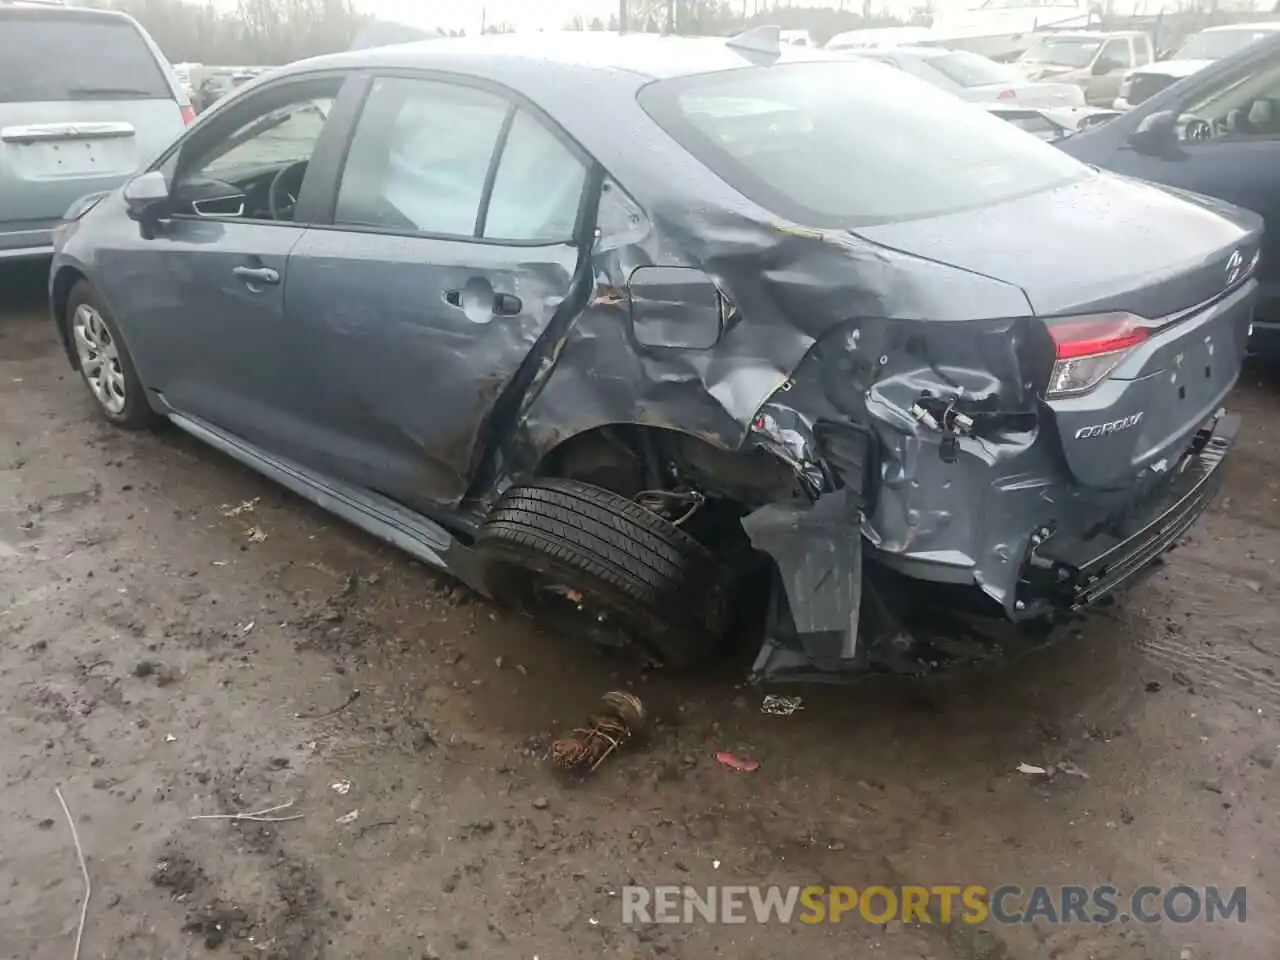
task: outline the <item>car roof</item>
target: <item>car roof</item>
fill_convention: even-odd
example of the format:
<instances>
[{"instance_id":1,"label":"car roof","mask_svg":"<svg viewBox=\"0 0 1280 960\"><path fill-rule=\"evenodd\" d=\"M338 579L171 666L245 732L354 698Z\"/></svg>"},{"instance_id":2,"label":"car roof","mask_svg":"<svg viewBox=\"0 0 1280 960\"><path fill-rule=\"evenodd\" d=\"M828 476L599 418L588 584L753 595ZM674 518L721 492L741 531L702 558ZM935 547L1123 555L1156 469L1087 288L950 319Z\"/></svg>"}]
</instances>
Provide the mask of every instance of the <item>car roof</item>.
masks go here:
<instances>
[{"instance_id":1,"label":"car roof","mask_svg":"<svg viewBox=\"0 0 1280 960\"><path fill-rule=\"evenodd\" d=\"M1147 35L1142 31L1136 30L1117 30L1103 31L1081 30L1076 31L1056 30L1051 30L1043 33L1041 38L1096 39L1103 40L1121 38L1139 37Z\"/></svg>"},{"instance_id":2,"label":"car roof","mask_svg":"<svg viewBox=\"0 0 1280 960\"><path fill-rule=\"evenodd\" d=\"M503 80L525 73L532 75L560 69L575 72L626 73L647 81L743 68L759 63L819 60L842 61L848 59L816 49L782 44L778 56L756 54L730 45L727 39L670 37L661 35L567 31L435 39L338 53L292 64L280 72L300 72L320 68L410 68L455 71L478 77Z\"/></svg>"},{"instance_id":3,"label":"car roof","mask_svg":"<svg viewBox=\"0 0 1280 960\"><path fill-rule=\"evenodd\" d=\"M1221 25L1206 28L1199 33L1243 31L1280 31L1280 21L1265 21L1263 22L1245 22Z\"/></svg>"},{"instance_id":4,"label":"car roof","mask_svg":"<svg viewBox=\"0 0 1280 960\"><path fill-rule=\"evenodd\" d=\"M37 4L9 3L0 0L0 17L7 19L16 19L86 21L121 21L132 24L134 20L123 12L108 9L66 6L58 4Z\"/></svg>"}]
</instances>

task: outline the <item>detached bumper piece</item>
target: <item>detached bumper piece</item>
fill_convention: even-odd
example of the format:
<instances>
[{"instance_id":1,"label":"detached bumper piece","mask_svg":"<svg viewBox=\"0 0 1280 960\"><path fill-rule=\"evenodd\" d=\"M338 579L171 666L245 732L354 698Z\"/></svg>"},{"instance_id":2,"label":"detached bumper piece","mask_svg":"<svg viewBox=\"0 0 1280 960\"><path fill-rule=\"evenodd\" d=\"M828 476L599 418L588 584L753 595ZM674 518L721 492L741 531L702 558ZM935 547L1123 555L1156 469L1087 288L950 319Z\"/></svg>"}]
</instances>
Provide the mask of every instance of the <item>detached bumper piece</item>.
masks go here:
<instances>
[{"instance_id":1,"label":"detached bumper piece","mask_svg":"<svg viewBox=\"0 0 1280 960\"><path fill-rule=\"evenodd\" d=\"M1172 549L1210 504L1223 483L1222 463L1235 440L1241 417L1221 412L1199 429L1190 447L1174 469L1175 476L1145 508L1119 520L1110 529L1088 539L1055 534L1041 541L1029 554L1018 590L1018 618L1045 613L1047 607L1059 611L1075 611L1093 604L1150 571L1163 553Z\"/></svg>"}]
</instances>

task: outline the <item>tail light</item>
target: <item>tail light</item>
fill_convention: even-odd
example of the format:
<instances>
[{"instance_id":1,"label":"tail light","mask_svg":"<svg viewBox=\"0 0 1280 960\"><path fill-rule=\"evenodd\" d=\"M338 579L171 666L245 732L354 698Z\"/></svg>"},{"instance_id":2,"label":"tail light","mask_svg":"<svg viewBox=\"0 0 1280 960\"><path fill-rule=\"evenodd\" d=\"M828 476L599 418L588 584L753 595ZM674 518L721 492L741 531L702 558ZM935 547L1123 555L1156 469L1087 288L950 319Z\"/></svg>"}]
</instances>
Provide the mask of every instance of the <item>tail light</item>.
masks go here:
<instances>
[{"instance_id":1,"label":"tail light","mask_svg":"<svg viewBox=\"0 0 1280 960\"><path fill-rule=\"evenodd\" d=\"M189 104L181 104L180 109L182 118L185 125L191 125L196 119L196 114L193 107Z\"/></svg>"},{"instance_id":2,"label":"tail light","mask_svg":"<svg viewBox=\"0 0 1280 960\"><path fill-rule=\"evenodd\" d=\"M1111 313L1091 316L1071 318L1053 322L1047 327L1055 346L1055 359L1046 395L1050 399L1078 395L1090 391L1112 372L1132 348L1148 339L1150 334L1142 318L1126 313Z\"/></svg>"},{"instance_id":3,"label":"tail light","mask_svg":"<svg viewBox=\"0 0 1280 960\"><path fill-rule=\"evenodd\" d=\"M1012 100L1016 99L1016 91L1012 89L1004 89L997 96L997 100Z\"/></svg>"}]
</instances>

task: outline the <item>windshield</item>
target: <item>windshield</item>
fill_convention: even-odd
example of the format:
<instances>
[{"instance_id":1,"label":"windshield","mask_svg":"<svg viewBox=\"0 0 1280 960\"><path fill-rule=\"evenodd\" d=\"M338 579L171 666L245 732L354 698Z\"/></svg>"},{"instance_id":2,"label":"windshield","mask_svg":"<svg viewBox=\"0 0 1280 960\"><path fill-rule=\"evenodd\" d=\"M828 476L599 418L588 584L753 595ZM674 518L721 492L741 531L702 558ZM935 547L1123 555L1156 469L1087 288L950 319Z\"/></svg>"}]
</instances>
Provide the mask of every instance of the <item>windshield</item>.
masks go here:
<instances>
[{"instance_id":1,"label":"windshield","mask_svg":"<svg viewBox=\"0 0 1280 960\"><path fill-rule=\"evenodd\" d=\"M641 91L641 106L696 158L749 199L791 220L813 226L852 227L934 216L994 204L1087 176L1088 168L1009 124L922 81L878 64L817 62L752 68L659 81Z\"/></svg>"},{"instance_id":2,"label":"windshield","mask_svg":"<svg viewBox=\"0 0 1280 960\"><path fill-rule=\"evenodd\" d=\"M14 9L8 17L0 6L0 102L62 101L88 99L173 99L173 94L156 58L140 33L126 20L78 17L63 11L33 17L29 9Z\"/></svg>"},{"instance_id":3,"label":"windshield","mask_svg":"<svg viewBox=\"0 0 1280 960\"><path fill-rule=\"evenodd\" d=\"M1036 42L1024 53L1020 59L1076 68L1086 67L1092 62L1102 44L1102 39L1061 37L1044 37Z\"/></svg>"},{"instance_id":4,"label":"windshield","mask_svg":"<svg viewBox=\"0 0 1280 960\"><path fill-rule=\"evenodd\" d=\"M928 57L925 62L953 82L966 88L992 84L1005 84L1013 82L1018 78L1012 69L982 56L962 51L949 51L949 52Z\"/></svg>"},{"instance_id":5,"label":"windshield","mask_svg":"<svg viewBox=\"0 0 1280 960\"><path fill-rule=\"evenodd\" d=\"M1263 38L1276 35L1276 31L1242 28L1238 29L1204 32L1193 34L1185 39L1170 59L1185 60L1216 60L1230 55Z\"/></svg>"}]
</instances>

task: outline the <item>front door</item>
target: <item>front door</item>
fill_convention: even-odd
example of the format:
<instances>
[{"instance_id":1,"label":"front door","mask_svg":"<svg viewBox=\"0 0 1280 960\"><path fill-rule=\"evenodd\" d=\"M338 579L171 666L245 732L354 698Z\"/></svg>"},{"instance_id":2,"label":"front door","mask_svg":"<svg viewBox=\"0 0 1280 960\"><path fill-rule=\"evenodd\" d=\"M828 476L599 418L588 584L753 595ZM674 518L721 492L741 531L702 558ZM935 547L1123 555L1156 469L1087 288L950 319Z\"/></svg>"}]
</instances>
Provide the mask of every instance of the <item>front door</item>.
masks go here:
<instances>
[{"instance_id":1,"label":"front door","mask_svg":"<svg viewBox=\"0 0 1280 960\"><path fill-rule=\"evenodd\" d=\"M284 330L288 256L307 229L292 213L342 76L331 76L268 86L193 133L164 165L170 181L172 215L162 223L130 235L123 249L103 250L101 269L115 273L113 308L146 332L136 339L147 351L136 359L149 384L172 407L272 449L289 433L299 395L296 361L297 347Z\"/></svg>"},{"instance_id":2,"label":"front door","mask_svg":"<svg viewBox=\"0 0 1280 960\"><path fill-rule=\"evenodd\" d=\"M1119 92L1120 85L1124 77L1133 68L1133 58L1129 38L1115 38L1103 45L1096 58L1090 76L1086 79L1085 92L1086 101L1090 104L1111 107Z\"/></svg>"},{"instance_id":3,"label":"front door","mask_svg":"<svg viewBox=\"0 0 1280 960\"><path fill-rule=\"evenodd\" d=\"M308 346L301 356L314 386L307 433L316 441L307 455L318 468L421 509L457 502L464 495L487 434L487 419L495 403L566 296L579 253L574 238L586 177L586 159L538 116L491 90L409 76L376 78L358 122L337 191L333 226L308 231L290 254L289 325Z\"/></svg>"}]
</instances>

